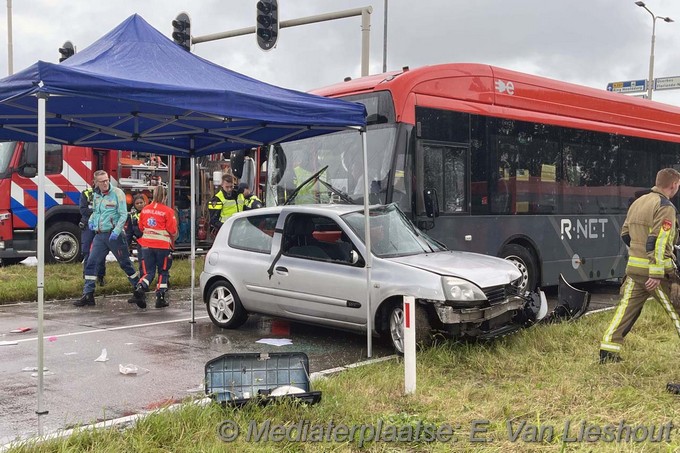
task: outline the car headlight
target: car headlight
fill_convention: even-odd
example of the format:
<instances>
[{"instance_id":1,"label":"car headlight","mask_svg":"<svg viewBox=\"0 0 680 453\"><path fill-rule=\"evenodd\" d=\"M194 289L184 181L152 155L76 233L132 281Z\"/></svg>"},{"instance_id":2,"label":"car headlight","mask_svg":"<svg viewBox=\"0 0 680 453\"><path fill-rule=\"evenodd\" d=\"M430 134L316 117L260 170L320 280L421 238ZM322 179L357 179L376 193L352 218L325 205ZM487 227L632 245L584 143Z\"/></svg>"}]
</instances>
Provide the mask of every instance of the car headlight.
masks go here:
<instances>
[{"instance_id":1,"label":"car headlight","mask_svg":"<svg viewBox=\"0 0 680 453\"><path fill-rule=\"evenodd\" d=\"M465 280L454 277L442 277L442 282L445 294L447 300L465 302L486 301L486 297L479 287Z\"/></svg>"}]
</instances>

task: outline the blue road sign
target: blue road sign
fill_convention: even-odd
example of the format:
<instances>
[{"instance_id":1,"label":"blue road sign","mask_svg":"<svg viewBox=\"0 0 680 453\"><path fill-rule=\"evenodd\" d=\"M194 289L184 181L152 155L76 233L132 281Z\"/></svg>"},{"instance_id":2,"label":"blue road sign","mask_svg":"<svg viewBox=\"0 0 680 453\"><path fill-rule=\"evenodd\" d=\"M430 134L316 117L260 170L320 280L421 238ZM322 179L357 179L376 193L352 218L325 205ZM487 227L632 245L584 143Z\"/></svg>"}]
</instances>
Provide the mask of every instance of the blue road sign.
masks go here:
<instances>
[{"instance_id":1,"label":"blue road sign","mask_svg":"<svg viewBox=\"0 0 680 453\"><path fill-rule=\"evenodd\" d=\"M637 80L614 82L608 83L607 88L608 91L623 93L641 92L647 90L647 82L644 78L643 80Z\"/></svg>"}]
</instances>

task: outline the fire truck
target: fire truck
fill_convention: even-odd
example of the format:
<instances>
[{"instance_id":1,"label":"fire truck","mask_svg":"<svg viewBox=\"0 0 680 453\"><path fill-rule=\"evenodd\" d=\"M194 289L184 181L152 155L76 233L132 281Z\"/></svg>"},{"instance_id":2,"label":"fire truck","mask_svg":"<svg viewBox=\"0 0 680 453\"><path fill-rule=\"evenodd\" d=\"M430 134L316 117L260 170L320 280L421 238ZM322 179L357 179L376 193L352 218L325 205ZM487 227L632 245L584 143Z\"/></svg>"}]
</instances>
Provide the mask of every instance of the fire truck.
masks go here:
<instances>
[{"instance_id":1,"label":"fire truck","mask_svg":"<svg viewBox=\"0 0 680 453\"><path fill-rule=\"evenodd\" d=\"M207 203L219 187L221 172L230 162L220 154L199 159L198 184L198 198L192 198L189 181L190 159L164 156L149 157L134 152L50 144L45 145L45 260L49 263L77 263L83 258L80 252L79 203L81 192L92 184L94 171L101 169L106 171L115 185L122 188L128 195L128 202L132 203L132 194L139 192L150 194L154 184L164 183L168 186L172 195L170 203L177 208L180 234L176 242L176 250L188 248L190 241L190 204L193 199L197 202L198 226L207 225ZM37 253L37 143L9 141L0 143L0 264L5 265L15 264ZM211 235L198 228L198 246L207 249L211 242Z\"/></svg>"}]
</instances>

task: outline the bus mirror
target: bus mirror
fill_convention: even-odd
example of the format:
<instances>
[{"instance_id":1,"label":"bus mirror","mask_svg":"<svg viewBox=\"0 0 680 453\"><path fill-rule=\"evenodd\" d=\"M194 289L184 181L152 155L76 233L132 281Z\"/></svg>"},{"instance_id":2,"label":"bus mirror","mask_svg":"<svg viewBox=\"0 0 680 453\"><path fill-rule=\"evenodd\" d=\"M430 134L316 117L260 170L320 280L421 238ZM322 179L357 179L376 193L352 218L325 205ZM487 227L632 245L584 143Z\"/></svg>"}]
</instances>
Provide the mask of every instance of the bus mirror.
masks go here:
<instances>
[{"instance_id":1,"label":"bus mirror","mask_svg":"<svg viewBox=\"0 0 680 453\"><path fill-rule=\"evenodd\" d=\"M245 160L245 150L238 150L236 151L232 151L230 155L230 162L231 170L233 175L240 179L242 177L244 164Z\"/></svg>"},{"instance_id":2,"label":"bus mirror","mask_svg":"<svg viewBox=\"0 0 680 453\"><path fill-rule=\"evenodd\" d=\"M435 189L424 189L424 201L425 209L427 217L434 219L439 216L439 207L437 193Z\"/></svg>"}]
</instances>

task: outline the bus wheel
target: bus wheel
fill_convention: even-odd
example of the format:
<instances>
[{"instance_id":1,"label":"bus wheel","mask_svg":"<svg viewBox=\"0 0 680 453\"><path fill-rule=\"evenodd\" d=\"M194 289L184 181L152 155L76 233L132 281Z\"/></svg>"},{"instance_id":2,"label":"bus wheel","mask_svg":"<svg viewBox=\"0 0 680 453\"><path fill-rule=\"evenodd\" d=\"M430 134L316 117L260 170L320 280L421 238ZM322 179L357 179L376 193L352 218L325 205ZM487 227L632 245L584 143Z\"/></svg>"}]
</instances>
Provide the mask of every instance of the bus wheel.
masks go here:
<instances>
[{"instance_id":1,"label":"bus wheel","mask_svg":"<svg viewBox=\"0 0 680 453\"><path fill-rule=\"evenodd\" d=\"M538 284L538 267L534 255L524 247L516 244L508 244L501 251L500 256L512 262L521 272L521 277L517 286L521 292L534 290Z\"/></svg>"},{"instance_id":2,"label":"bus wheel","mask_svg":"<svg viewBox=\"0 0 680 453\"><path fill-rule=\"evenodd\" d=\"M80 239L81 231L77 225L69 222L57 222L46 229L46 247L45 260L49 263L73 263L81 260L80 245Z\"/></svg>"}]
</instances>

